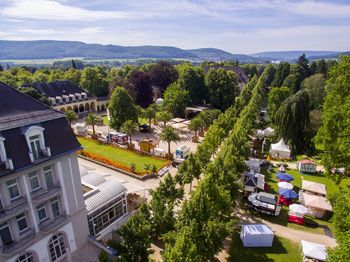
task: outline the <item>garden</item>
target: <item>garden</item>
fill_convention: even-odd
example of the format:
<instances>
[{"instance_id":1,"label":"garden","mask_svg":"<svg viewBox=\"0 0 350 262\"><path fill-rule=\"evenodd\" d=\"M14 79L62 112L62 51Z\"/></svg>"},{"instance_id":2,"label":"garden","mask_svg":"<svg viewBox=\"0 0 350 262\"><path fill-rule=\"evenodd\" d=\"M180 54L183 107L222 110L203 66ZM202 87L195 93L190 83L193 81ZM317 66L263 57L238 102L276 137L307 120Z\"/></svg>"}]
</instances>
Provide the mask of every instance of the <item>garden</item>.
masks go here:
<instances>
[{"instance_id":1,"label":"garden","mask_svg":"<svg viewBox=\"0 0 350 262\"><path fill-rule=\"evenodd\" d=\"M111 165L117 168L124 170L128 172L132 172L138 175L144 175L148 173L155 170L157 171L169 164L169 161L161 158L148 156L143 154L109 145L102 144L94 140L81 137L78 137L78 140L83 147L82 155L100 162Z\"/></svg>"}]
</instances>

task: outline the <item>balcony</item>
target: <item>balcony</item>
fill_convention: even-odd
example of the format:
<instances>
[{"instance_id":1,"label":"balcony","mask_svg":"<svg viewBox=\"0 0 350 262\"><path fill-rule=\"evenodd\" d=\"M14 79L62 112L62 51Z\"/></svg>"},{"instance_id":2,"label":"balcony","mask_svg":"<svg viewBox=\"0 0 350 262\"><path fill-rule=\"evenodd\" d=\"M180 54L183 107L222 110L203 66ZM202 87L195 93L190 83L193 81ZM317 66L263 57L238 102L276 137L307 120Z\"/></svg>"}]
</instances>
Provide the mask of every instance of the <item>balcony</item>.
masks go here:
<instances>
[{"instance_id":1,"label":"balcony","mask_svg":"<svg viewBox=\"0 0 350 262\"><path fill-rule=\"evenodd\" d=\"M24 249L31 244L35 237L35 230L33 229L28 229L26 232L21 235L21 239L20 239L17 241L13 241L9 244L2 246L0 246L0 252L5 255L8 256L13 255L13 253L17 253L20 249Z\"/></svg>"},{"instance_id":2,"label":"balcony","mask_svg":"<svg viewBox=\"0 0 350 262\"><path fill-rule=\"evenodd\" d=\"M48 200L54 197L60 193L61 191L61 185L59 184L54 185L54 186L47 189L40 188L40 189L32 193L31 194L32 198L32 202L35 204L39 204L40 203Z\"/></svg>"},{"instance_id":3,"label":"balcony","mask_svg":"<svg viewBox=\"0 0 350 262\"><path fill-rule=\"evenodd\" d=\"M8 219L11 217L15 216L22 212L23 212L28 209L27 201L26 197L22 196L20 196L20 197L13 201L12 201L10 205L0 210L0 223L4 218Z\"/></svg>"},{"instance_id":4,"label":"balcony","mask_svg":"<svg viewBox=\"0 0 350 262\"><path fill-rule=\"evenodd\" d=\"M36 154L32 153L30 150L29 155L31 162L33 162L41 160L47 158L51 156L51 152L50 147L46 147L42 149Z\"/></svg>"},{"instance_id":5,"label":"balcony","mask_svg":"<svg viewBox=\"0 0 350 262\"><path fill-rule=\"evenodd\" d=\"M65 213L62 212L61 215L55 218L50 218L39 224L39 227L40 231L47 233L51 232L55 230L61 226L63 225L66 220L66 216Z\"/></svg>"}]
</instances>

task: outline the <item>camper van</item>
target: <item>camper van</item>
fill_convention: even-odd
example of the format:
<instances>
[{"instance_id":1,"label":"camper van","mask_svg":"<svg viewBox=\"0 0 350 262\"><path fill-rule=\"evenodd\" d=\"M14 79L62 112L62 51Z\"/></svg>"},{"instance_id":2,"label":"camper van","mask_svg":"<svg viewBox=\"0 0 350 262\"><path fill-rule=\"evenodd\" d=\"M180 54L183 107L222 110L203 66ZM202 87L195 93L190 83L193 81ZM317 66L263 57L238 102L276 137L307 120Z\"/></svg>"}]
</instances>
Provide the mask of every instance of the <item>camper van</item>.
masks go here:
<instances>
[{"instance_id":1,"label":"camper van","mask_svg":"<svg viewBox=\"0 0 350 262\"><path fill-rule=\"evenodd\" d=\"M109 133L108 134L108 141L111 143L115 143L119 144L124 145L128 143L128 138L127 134L119 132L111 132Z\"/></svg>"},{"instance_id":2,"label":"camper van","mask_svg":"<svg viewBox=\"0 0 350 262\"><path fill-rule=\"evenodd\" d=\"M187 158L187 157L190 153L190 147L187 145L181 145L180 147L176 149L176 158L180 158L184 159Z\"/></svg>"},{"instance_id":3,"label":"camper van","mask_svg":"<svg viewBox=\"0 0 350 262\"><path fill-rule=\"evenodd\" d=\"M251 194L248 198L248 200L252 206L254 211L274 216L278 216L280 213L282 207L278 202L278 197L272 194L267 193L263 192L258 192L260 193L255 193Z\"/></svg>"}]
</instances>

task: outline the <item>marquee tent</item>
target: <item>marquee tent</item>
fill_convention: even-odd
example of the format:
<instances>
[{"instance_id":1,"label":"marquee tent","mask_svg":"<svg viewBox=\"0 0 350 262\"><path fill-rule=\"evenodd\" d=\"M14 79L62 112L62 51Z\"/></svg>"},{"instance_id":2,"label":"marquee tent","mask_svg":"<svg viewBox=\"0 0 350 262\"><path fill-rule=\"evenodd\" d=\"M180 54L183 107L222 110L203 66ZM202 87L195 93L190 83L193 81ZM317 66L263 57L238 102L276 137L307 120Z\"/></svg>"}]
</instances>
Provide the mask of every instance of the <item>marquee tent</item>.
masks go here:
<instances>
[{"instance_id":1,"label":"marquee tent","mask_svg":"<svg viewBox=\"0 0 350 262\"><path fill-rule=\"evenodd\" d=\"M320 244L307 241L303 240L301 240L302 251L303 255L304 261L308 258L315 259L318 261L326 261L327 255L327 251L325 246Z\"/></svg>"},{"instance_id":2,"label":"marquee tent","mask_svg":"<svg viewBox=\"0 0 350 262\"><path fill-rule=\"evenodd\" d=\"M326 196L327 192L326 190L326 186L323 184L309 181L305 180L302 180L302 190L321 195Z\"/></svg>"},{"instance_id":3,"label":"marquee tent","mask_svg":"<svg viewBox=\"0 0 350 262\"><path fill-rule=\"evenodd\" d=\"M286 145L283 139L283 137L278 143L272 144L271 143L270 152L271 157L276 158L285 159L289 159L291 154L291 151L288 145Z\"/></svg>"},{"instance_id":4,"label":"marquee tent","mask_svg":"<svg viewBox=\"0 0 350 262\"><path fill-rule=\"evenodd\" d=\"M305 159L297 162L297 168L300 172L309 173L315 173L317 165L313 162L307 159Z\"/></svg>"},{"instance_id":5,"label":"marquee tent","mask_svg":"<svg viewBox=\"0 0 350 262\"><path fill-rule=\"evenodd\" d=\"M272 230L267 226L263 224L252 224L248 225L243 225L241 231L240 237L243 243L244 247L271 247L273 242L274 234Z\"/></svg>"}]
</instances>

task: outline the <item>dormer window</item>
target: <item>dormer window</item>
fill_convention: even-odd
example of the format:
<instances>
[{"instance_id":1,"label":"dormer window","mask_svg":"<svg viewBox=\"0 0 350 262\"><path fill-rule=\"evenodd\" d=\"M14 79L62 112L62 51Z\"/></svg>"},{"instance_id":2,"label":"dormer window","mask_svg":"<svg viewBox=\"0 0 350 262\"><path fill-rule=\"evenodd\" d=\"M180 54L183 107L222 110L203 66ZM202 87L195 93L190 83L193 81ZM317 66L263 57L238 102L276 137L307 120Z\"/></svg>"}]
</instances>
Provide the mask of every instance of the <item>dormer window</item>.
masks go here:
<instances>
[{"instance_id":1,"label":"dormer window","mask_svg":"<svg viewBox=\"0 0 350 262\"><path fill-rule=\"evenodd\" d=\"M26 138L28 144L29 150L29 155L32 162L33 162L37 159L46 156L50 156L51 154L49 147L45 147L44 132L43 134L44 130L45 129L40 126L31 126L25 130L24 134Z\"/></svg>"}]
</instances>

